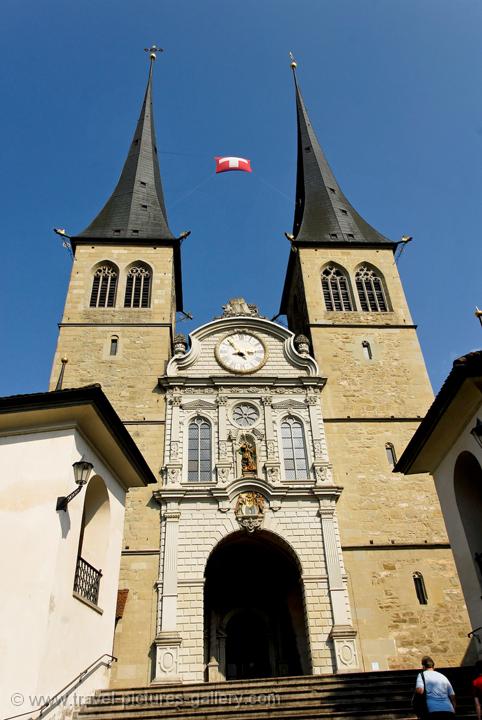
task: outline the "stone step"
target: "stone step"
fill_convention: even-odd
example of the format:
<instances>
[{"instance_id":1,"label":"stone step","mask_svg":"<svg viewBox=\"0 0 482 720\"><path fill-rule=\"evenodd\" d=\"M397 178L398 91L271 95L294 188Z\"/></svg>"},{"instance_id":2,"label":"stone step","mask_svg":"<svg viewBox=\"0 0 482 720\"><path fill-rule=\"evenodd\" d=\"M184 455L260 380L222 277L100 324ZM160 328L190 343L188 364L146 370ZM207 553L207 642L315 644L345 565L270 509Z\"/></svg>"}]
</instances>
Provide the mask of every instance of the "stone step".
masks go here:
<instances>
[{"instance_id":1,"label":"stone step","mask_svg":"<svg viewBox=\"0 0 482 720\"><path fill-rule=\"evenodd\" d=\"M199 720L206 718L250 718L254 716L267 718L275 716L280 717L330 717L355 715L385 715L390 714L400 718L405 717L413 717L410 704L410 698L369 698L353 701L347 698L331 701L320 702L318 698L310 699L299 696L292 702L270 703L260 705L225 703L208 706L193 706L188 704L175 702L160 705L119 707L82 713L83 718L110 720L135 720L141 717L147 720L151 718L187 718ZM473 703L459 703L458 712L459 717L473 715Z\"/></svg>"},{"instance_id":2,"label":"stone step","mask_svg":"<svg viewBox=\"0 0 482 720\"><path fill-rule=\"evenodd\" d=\"M342 720L416 720L412 710L406 707L402 709L388 706L377 708L330 708L310 707L282 708L278 707L261 710L256 710L241 708L233 709L231 713L225 708L219 708L214 712L204 710L196 713L192 712L184 712L176 710L170 713L162 713L158 711L153 717L163 720L211 720L215 718L226 720L284 720L290 718L294 720L310 720L318 718L330 718ZM465 718L475 720L476 716L473 707L462 708L457 710L457 718ZM130 715L122 715L125 720L138 720L145 714L134 713ZM105 720L118 720L118 716L106 714L102 716Z\"/></svg>"},{"instance_id":3,"label":"stone step","mask_svg":"<svg viewBox=\"0 0 482 720\"><path fill-rule=\"evenodd\" d=\"M386 680L392 678L402 679L407 678L413 678L416 673L416 670L403 670L399 671L378 671L374 672L341 674L284 676L279 677L221 681L217 682L173 683L168 683L143 687L136 686L119 688L121 692L158 690L159 688L168 690L181 687L198 688L221 689L227 686L234 687L242 687L248 685L252 687L274 685L303 684L343 683L358 682L373 679L381 679ZM452 668L451 672L459 672L462 668Z\"/></svg>"},{"instance_id":4,"label":"stone step","mask_svg":"<svg viewBox=\"0 0 482 720\"><path fill-rule=\"evenodd\" d=\"M90 704L83 707L77 713L78 720L164 720L286 720L309 720L316 718L329 718L344 720L414 720L411 701L417 671L407 670L319 676L303 676L208 683L177 684L109 690L96 693ZM472 668L450 668L440 670L450 678L458 698L457 718L475 718L471 692Z\"/></svg>"},{"instance_id":5,"label":"stone step","mask_svg":"<svg viewBox=\"0 0 482 720\"><path fill-rule=\"evenodd\" d=\"M392 682L403 683L409 686L413 686L418 670L404 670L400 671L383 671L363 673L354 673L343 675L297 676L262 679L226 681L211 683L203 682L199 683L169 684L153 685L145 687L128 687L98 692L98 695L114 693L118 694L171 692L175 691L204 692L208 693L215 691L226 692L226 688L233 690L249 686L253 690L263 688L263 691L267 692L279 687L285 687L290 685L301 686L345 687L349 685L366 685L372 683L387 683ZM467 668L449 668L439 670L449 676L453 684L467 677Z\"/></svg>"}]
</instances>

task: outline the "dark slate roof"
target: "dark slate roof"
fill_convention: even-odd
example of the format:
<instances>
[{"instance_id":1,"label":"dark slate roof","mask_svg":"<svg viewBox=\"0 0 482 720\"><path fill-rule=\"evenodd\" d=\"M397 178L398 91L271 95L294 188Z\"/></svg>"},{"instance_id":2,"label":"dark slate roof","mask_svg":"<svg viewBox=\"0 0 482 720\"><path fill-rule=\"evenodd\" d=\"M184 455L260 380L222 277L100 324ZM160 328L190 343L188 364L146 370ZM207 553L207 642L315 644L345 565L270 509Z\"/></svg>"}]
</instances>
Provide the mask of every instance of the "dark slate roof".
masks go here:
<instances>
[{"instance_id":1,"label":"dark slate roof","mask_svg":"<svg viewBox=\"0 0 482 720\"><path fill-rule=\"evenodd\" d=\"M316 243L342 243L380 245L393 245L393 243L367 223L352 206L341 190L332 172L318 141L307 112L297 81L295 69L292 65L295 85L297 113L298 147L296 198L293 232L295 242Z\"/></svg>"},{"instance_id":2,"label":"dark slate roof","mask_svg":"<svg viewBox=\"0 0 482 720\"><path fill-rule=\"evenodd\" d=\"M152 104L152 79L153 61L151 60L146 91L140 115L127 158L114 191L101 211L84 231L77 235L78 238L106 239L115 238L169 240L175 239L168 225L160 174L155 134Z\"/></svg>"},{"instance_id":3,"label":"dark slate roof","mask_svg":"<svg viewBox=\"0 0 482 720\"><path fill-rule=\"evenodd\" d=\"M446 379L424 418L395 466L394 471L409 474L411 466L418 455L421 451L440 420L467 378L482 378L482 349L457 358L453 363L452 369Z\"/></svg>"}]
</instances>

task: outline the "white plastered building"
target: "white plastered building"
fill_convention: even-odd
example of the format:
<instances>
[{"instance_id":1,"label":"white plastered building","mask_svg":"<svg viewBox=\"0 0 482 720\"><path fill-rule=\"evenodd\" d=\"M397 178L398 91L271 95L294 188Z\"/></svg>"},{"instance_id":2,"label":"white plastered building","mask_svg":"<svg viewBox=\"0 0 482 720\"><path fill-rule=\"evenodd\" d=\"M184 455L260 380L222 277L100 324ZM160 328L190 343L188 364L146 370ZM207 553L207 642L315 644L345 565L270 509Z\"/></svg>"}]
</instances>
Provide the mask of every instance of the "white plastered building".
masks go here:
<instances>
[{"instance_id":1,"label":"white plastered building","mask_svg":"<svg viewBox=\"0 0 482 720\"><path fill-rule=\"evenodd\" d=\"M63 715L66 707L82 704L95 690L109 687L112 653L126 494L130 488L143 486L156 481L144 459L99 386L0 398L0 556L2 587L0 613L3 620L0 627L0 714L2 718L38 712L46 704L43 716L51 713ZM85 487L76 486L72 466L82 459L94 466ZM65 498L76 488L81 489L63 509L58 509L58 499Z\"/></svg>"}]
</instances>

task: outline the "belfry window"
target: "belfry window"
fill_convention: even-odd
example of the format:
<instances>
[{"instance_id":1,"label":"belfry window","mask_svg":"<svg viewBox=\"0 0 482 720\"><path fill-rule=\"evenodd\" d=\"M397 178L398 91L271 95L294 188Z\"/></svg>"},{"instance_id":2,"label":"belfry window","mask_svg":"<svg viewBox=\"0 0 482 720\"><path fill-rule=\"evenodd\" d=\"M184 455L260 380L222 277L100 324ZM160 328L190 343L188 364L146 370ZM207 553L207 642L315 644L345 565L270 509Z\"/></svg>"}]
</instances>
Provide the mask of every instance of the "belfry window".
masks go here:
<instances>
[{"instance_id":1,"label":"belfry window","mask_svg":"<svg viewBox=\"0 0 482 720\"><path fill-rule=\"evenodd\" d=\"M353 306L347 277L341 269L332 265L328 265L322 272L322 288L326 309L329 311L353 311Z\"/></svg>"},{"instance_id":2,"label":"belfry window","mask_svg":"<svg viewBox=\"0 0 482 720\"><path fill-rule=\"evenodd\" d=\"M419 571L413 573L413 579L418 600L420 604L424 605L428 604L428 597L423 576Z\"/></svg>"},{"instance_id":3,"label":"belfry window","mask_svg":"<svg viewBox=\"0 0 482 720\"><path fill-rule=\"evenodd\" d=\"M209 482L212 478L212 468L211 429L211 425L205 418L197 417L190 422L188 432L188 481L199 482Z\"/></svg>"},{"instance_id":4,"label":"belfry window","mask_svg":"<svg viewBox=\"0 0 482 720\"><path fill-rule=\"evenodd\" d=\"M114 307L115 303L117 286L118 274L117 269L111 264L106 263L95 269L89 306L91 307Z\"/></svg>"},{"instance_id":5,"label":"belfry window","mask_svg":"<svg viewBox=\"0 0 482 720\"><path fill-rule=\"evenodd\" d=\"M131 267L127 273L124 307L129 308L147 308L150 304L151 280L152 274L149 268L144 265L139 263Z\"/></svg>"},{"instance_id":6,"label":"belfry window","mask_svg":"<svg viewBox=\"0 0 482 720\"><path fill-rule=\"evenodd\" d=\"M304 480L308 478L308 467L305 438L303 426L301 422L295 418L291 417L286 417L281 424L281 430L283 453L286 480Z\"/></svg>"},{"instance_id":7,"label":"belfry window","mask_svg":"<svg viewBox=\"0 0 482 720\"><path fill-rule=\"evenodd\" d=\"M362 311L371 312L388 312L388 305L381 278L374 269L366 265L362 265L356 272L356 285Z\"/></svg>"}]
</instances>

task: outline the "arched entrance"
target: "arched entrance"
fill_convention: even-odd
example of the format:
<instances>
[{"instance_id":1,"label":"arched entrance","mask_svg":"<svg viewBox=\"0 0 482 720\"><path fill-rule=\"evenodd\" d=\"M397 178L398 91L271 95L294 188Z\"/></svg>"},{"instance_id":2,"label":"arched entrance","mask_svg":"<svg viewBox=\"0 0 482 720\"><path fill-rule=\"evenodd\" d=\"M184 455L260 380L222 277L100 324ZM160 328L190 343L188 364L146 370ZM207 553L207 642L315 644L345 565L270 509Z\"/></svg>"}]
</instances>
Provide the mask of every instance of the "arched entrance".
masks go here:
<instances>
[{"instance_id":1,"label":"arched entrance","mask_svg":"<svg viewBox=\"0 0 482 720\"><path fill-rule=\"evenodd\" d=\"M463 451L457 458L454 471L454 487L457 504L472 560L477 566L479 582L482 587L482 469L476 457L467 451Z\"/></svg>"},{"instance_id":2,"label":"arched entrance","mask_svg":"<svg viewBox=\"0 0 482 720\"><path fill-rule=\"evenodd\" d=\"M205 643L208 680L255 678L307 674L310 669L299 564L290 547L278 536L265 531L250 534L242 531L232 534L219 543L208 559L205 574Z\"/></svg>"}]
</instances>

